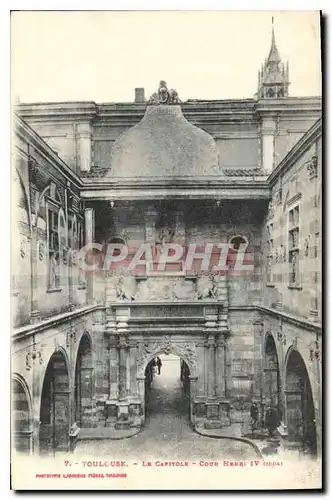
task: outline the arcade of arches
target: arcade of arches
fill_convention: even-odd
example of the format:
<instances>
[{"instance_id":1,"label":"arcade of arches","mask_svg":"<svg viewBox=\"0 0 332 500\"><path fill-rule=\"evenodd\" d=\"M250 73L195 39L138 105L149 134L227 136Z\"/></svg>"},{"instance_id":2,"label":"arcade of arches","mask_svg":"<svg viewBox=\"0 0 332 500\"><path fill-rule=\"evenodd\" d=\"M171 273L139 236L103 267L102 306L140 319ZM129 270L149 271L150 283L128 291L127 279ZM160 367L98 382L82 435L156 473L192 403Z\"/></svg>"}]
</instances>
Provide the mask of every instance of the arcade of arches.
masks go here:
<instances>
[{"instance_id":1,"label":"arcade of arches","mask_svg":"<svg viewBox=\"0 0 332 500\"><path fill-rule=\"evenodd\" d=\"M263 396L262 400L265 408L268 407L275 408L277 412L278 420L285 423L287 427L288 439L299 444L299 449L305 453L316 455L317 451L317 431L316 420L314 404L311 385L306 367L303 359L300 353L292 348L286 360L284 387L284 392L282 389L282 377L278 359L276 344L272 335L268 334L266 338L265 347L263 385Z\"/></svg>"},{"instance_id":2,"label":"arcade of arches","mask_svg":"<svg viewBox=\"0 0 332 500\"><path fill-rule=\"evenodd\" d=\"M74 449L77 437L81 429L89 427L109 427L116 431L148 425L151 406L154 412L164 411L155 404L156 388L151 397L151 389L156 372L155 360L159 357L163 360L176 359L176 368L183 393L181 404L187 413L191 426L203 425L207 427L228 427L231 434L237 399L232 396L234 390L227 369L229 352L227 336L209 336L207 340L198 335L185 340L178 335L169 335L162 339L155 337L119 339L118 343L110 342L109 355L108 398L101 403L96 394L99 376L93 358L93 347L90 334L85 333L75 351L77 356L71 361L64 349L58 348L51 356L44 371L39 402L39 425L35 423L31 391L22 377L15 375L13 381L13 409L14 445L18 452L47 454ZM303 357L296 349L291 349L284 358L280 358L280 346L274 339L273 334L269 333L264 338L264 360L261 381L261 396L254 397L250 394L243 398L243 409L249 413L250 403L257 400L262 423L267 408L275 408L280 422L287 431L287 440L296 443L303 452L315 455L319 447L319 443L312 386ZM220 366L225 367L221 373Z\"/></svg>"}]
</instances>

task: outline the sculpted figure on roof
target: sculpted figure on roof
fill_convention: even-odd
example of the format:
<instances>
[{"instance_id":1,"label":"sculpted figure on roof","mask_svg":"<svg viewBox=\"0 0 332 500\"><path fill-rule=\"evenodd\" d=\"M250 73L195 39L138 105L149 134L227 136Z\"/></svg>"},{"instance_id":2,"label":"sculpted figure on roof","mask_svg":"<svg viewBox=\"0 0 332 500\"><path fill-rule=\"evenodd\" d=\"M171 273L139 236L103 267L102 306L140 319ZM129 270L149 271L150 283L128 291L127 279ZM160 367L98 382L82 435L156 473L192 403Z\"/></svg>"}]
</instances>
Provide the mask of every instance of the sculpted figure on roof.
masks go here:
<instances>
[{"instance_id":1,"label":"sculpted figure on roof","mask_svg":"<svg viewBox=\"0 0 332 500\"><path fill-rule=\"evenodd\" d=\"M157 92L153 93L148 102L148 104L152 105L155 104L162 104L166 105L173 104L177 104L181 102L178 95L177 91L173 89L168 89L166 82L162 80L159 84L159 87Z\"/></svg>"}]
</instances>

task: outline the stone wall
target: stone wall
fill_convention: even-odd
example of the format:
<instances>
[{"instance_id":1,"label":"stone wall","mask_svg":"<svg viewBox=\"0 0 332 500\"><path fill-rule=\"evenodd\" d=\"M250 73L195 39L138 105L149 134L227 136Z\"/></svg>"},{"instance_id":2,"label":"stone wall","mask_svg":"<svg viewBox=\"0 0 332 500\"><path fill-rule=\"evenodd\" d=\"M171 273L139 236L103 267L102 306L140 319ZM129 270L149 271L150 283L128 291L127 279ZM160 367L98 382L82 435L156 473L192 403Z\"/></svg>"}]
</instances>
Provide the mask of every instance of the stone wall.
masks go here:
<instances>
[{"instance_id":1,"label":"stone wall","mask_svg":"<svg viewBox=\"0 0 332 500\"><path fill-rule=\"evenodd\" d=\"M316 138L299 154L297 159L292 166L279 175L272 189L272 201L263 228L264 257L263 274L264 285L262 298L263 304L269 307L281 307L286 311L305 318L316 320L321 318L321 256L322 220L321 153L321 138ZM297 284L291 283L290 276L291 271L290 252L290 211L298 206L299 214L299 280ZM316 173L312 176L310 162L314 161L317 156L317 166ZM267 271L269 255L271 259L271 277L269 280ZM272 241L271 249L268 244L268 240ZM267 233L270 228L270 237Z\"/></svg>"},{"instance_id":2,"label":"stone wall","mask_svg":"<svg viewBox=\"0 0 332 500\"><path fill-rule=\"evenodd\" d=\"M64 170L66 166L44 142L22 122L18 122L15 140L15 162L13 168L13 189L12 276L12 299L13 321L15 326L21 326L42 317L47 317L67 310L72 307L79 307L87 303L87 288L73 257L73 252L78 249L80 242L79 228L84 231L84 213L80 207L79 191L74 179L69 181ZM53 228L58 242L56 265L52 266L50 226L49 218L51 210L57 218ZM75 237L73 231L74 223L76 224Z\"/></svg>"}]
</instances>

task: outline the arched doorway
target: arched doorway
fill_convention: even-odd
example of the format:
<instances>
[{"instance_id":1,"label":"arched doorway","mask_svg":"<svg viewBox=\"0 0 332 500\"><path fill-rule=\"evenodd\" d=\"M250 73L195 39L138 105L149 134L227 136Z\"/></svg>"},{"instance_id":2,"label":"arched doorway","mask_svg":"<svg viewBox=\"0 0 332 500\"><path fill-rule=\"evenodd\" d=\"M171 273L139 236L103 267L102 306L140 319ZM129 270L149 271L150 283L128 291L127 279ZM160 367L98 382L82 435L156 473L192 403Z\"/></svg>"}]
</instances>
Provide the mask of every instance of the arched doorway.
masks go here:
<instances>
[{"instance_id":1,"label":"arched doorway","mask_svg":"<svg viewBox=\"0 0 332 500\"><path fill-rule=\"evenodd\" d=\"M33 431L32 426L31 403L30 397L25 383L18 378L14 377L12 384L12 403L13 431L14 441L13 439L14 448L17 452L32 453L32 437Z\"/></svg>"},{"instance_id":2,"label":"arched doorway","mask_svg":"<svg viewBox=\"0 0 332 500\"><path fill-rule=\"evenodd\" d=\"M40 429L39 436L40 450L41 454L45 454L60 451L68 451L69 447L70 409L70 404L69 375L67 362L63 351L57 351L51 356L45 373L41 397L40 416Z\"/></svg>"},{"instance_id":3,"label":"arched doorway","mask_svg":"<svg viewBox=\"0 0 332 500\"><path fill-rule=\"evenodd\" d=\"M264 367L263 396L265 405L276 409L278 412L279 419L282 420L281 391L281 382L277 351L275 342L272 334L268 334L265 341L264 360Z\"/></svg>"},{"instance_id":4,"label":"arched doorway","mask_svg":"<svg viewBox=\"0 0 332 500\"><path fill-rule=\"evenodd\" d=\"M188 364L181 358L177 355L169 353L157 353L153 359L148 362L145 371L145 411L148 418L161 414L175 415L181 418L190 419L190 370Z\"/></svg>"},{"instance_id":5,"label":"arched doorway","mask_svg":"<svg viewBox=\"0 0 332 500\"><path fill-rule=\"evenodd\" d=\"M315 419L315 413L311 386L307 370L304 362L298 351L292 350L288 358L286 368L286 384L285 388L286 402L286 416L289 439L299 443L302 451L316 456L317 450L316 428Z\"/></svg>"},{"instance_id":6,"label":"arched doorway","mask_svg":"<svg viewBox=\"0 0 332 500\"><path fill-rule=\"evenodd\" d=\"M93 370L92 359L91 342L88 335L84 334L81 339L78 351L75 372L75 421L79 427L92 427L93 425L92 419L93 403Z\"/></svg>"}]
</instances>

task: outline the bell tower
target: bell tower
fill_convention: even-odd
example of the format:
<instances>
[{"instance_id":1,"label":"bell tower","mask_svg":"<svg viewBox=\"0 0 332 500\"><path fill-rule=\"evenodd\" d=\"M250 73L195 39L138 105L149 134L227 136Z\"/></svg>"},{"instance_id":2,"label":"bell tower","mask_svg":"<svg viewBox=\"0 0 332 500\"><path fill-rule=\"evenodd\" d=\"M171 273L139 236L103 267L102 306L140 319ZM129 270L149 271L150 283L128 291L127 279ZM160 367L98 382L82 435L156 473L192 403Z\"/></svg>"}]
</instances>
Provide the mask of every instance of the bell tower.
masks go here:
<instances>
[{"instance_id":1,"label":"bell tower","mask_svg":"<svg viewBox=\"0 0 332 500\"><path fill-rule=\"evenodd\" d=\"M270 51L268 56L258 73L258 86L257 97L258 99L273 98L280 98L288 96L289 78L289 74L288 61L286 65L282 62L276 45L274 29L274 19L272 16L272 38Z\"/></svg>"}]
</instances>

